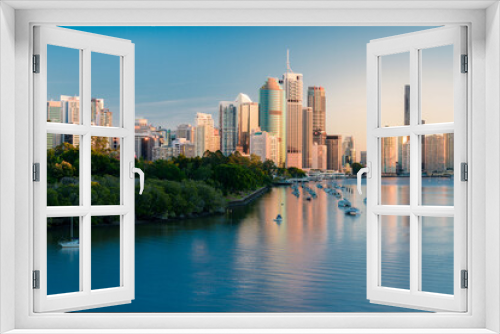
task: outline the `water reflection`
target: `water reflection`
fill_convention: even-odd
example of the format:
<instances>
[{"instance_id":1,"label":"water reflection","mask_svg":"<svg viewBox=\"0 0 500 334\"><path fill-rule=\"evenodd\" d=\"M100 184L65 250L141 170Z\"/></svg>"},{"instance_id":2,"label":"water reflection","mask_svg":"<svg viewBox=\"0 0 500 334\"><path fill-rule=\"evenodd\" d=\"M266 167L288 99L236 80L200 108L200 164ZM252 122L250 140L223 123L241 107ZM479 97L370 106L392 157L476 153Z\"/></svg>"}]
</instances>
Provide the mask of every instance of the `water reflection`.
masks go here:
<instances>
[{"instance_id":1,"label":"water reflection","mask_svg":"<svg viewBox=\"0 0 500 334\"><path fill-rule=\"evenodd\" d=\"M305 200L303 188L298 199L287 186L274 188L249 205L232 209L232 213L182 221L156 222L136 225L136 299L130 304L93 310L91 312L363 312L412 311L373 304L366 299L366 206L363 201L365 195L358 195L355 189L356 179L342 181L348 190L342 192L362 212L357 216L348 216L337 204L339 200L310 184L319 196L311 201ZM409 243L408 220L402 217L388 217L383 229L383 259L384 283L391 286L408 288L408 251ZM423 259L437 259L433 262L422 260L432 270L438 266L445 272L453 272L452 259L435 255L452 248L452 238L436 238L441 234L440 225L436 223L425 234ZM433 275L424 286L431 290L445 290L450 278L445 275ZM285 219L279 224L273 220L279 212ZM398 182L384 177L384 187ZM101 227L92 233L104 232L107 227Z\"/></svg>"}]
</instances>

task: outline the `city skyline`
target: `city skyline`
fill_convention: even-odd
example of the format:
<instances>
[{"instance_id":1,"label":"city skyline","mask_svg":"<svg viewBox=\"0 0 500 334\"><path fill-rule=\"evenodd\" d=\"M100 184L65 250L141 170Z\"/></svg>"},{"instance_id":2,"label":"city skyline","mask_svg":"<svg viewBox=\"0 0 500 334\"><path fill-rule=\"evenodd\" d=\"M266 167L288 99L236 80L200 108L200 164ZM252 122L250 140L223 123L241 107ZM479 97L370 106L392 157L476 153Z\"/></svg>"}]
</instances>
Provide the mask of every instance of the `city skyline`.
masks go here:
<instances>
[{"instance_id":1,"label":"city skyline","mask_svg":"<svg viewBox=\"0 0 500 334\"><path fill-rule=\"evenodd\" d=\"M254 101L258 101L258 89L266 77L277 77L285 72L286 49L290 49L291 62L305 75L304 86L323 86L328 93L326 130L328 134L339 134L343 136L354 136L357 140L357 151L366 150L365 61L366 43L373 39L427 29L431 27L69 27L74 29L129 39L136 44L136 115L163 127L173 129L178 125L192 122L193 115L199 112L212 114L215 124L219 124L219 102L243 92ZM111 111L119 106L107 90L115 80L113 67L101 65L106 62L101 60L94 66L102 66L96 70L104 80L95 84L99 95L107 100ZM248 46L240 49L232 47L229 54L223 45L234 46L237 41ZM60 67L64 67L65 60L53 59ZM57 90L49 91L49 98ZM203 55L195 50L204 49Z\"/></svg>"}]
</instances>

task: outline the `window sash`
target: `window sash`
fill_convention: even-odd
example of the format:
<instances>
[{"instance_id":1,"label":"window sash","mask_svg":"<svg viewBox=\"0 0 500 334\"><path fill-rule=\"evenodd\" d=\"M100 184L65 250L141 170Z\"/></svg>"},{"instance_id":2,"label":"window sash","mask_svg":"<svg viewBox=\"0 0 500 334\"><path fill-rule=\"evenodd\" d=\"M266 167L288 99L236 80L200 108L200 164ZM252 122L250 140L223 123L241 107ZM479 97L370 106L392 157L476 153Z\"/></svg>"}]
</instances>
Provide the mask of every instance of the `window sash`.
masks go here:
<instances>
[{"instance_id":1,"label":"window sash","mask_svg":"<svg viewBox=\"0 0 500 334\"><path fill-rule=\"evenodd\" d=\"M134 179L130 177L130 169L134 161L134 45L129 41L61 28L39 26L34 28L34 54L40 54L40 72L34 75L34 161L40 163L40 182L34 183L34 261L33 270L40 270L40 288L33 290L35 312L72 311L130 302L134 297L134 191ZM53 45L80 50L80 113L81 124L52 123L46 121L47 80L47 45ZM80 292L47 295L47 217L73 217L80 216L79 260L80 264L79 277ZM80 170L79 181L80 205L65 207L47 207L47 142L46 137L47 133L54 133L80 135ZM91 290L91 216L120 215L120 286L115 288ZM120 57L120 127L91 126L91 52L105 53ZM120 205L100 206L91 206L91 136L120 137Z\"/></svg>"},{"instance_id":2,"label":"window sash","mask_svg":"<svg viewBox=\"0 0 500 334\"><path fill-rule=\"evenodd\" d=\"M467 289L461 289L460 271L467 268L467 196L467 187L465 182L461 182L459 169L461 162L467 162L467 129L466 125L467 91L467 76L460 73L460 56L467 53L465 39L466 27L445 27L371 41L367 48L367 95L368 99L367 138L367 161L371 162L372 176L367 181L367 295L371 302L416 309L465 312L467 308ZM452 44L454 48L453 59L454 77L454 123L420 124L420 91L421 63L420 50ZM454 217L454 295L445 295L420 291L421 283L421 243L420 220L421 216ZM418 204L421 197L420 135L454 133L454 207L423 206ZM409 52L410 58L410 126L382 127L381 120L380 85L381 56ZM381 286L381 239L380 220L383 215L410 216L410 290L405 290L385 287ZM410 152L410 205L380 205L381 193L381 138L409 136L410 140Z\"/></svg>"}]
</instances>

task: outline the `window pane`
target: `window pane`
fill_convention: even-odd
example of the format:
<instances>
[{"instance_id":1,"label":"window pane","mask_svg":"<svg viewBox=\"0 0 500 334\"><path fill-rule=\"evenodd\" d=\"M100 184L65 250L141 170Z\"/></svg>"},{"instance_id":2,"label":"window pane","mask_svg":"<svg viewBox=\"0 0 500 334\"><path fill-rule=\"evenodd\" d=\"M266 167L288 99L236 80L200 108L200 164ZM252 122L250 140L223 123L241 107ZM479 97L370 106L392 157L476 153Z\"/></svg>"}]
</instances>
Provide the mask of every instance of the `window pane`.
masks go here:
<instances>
[{"instance_id":1,"label":"window pane","mask_svg":"<svg viewBox=\"0 0 500 334\"><path fill-rule=\"evenodd\" d=\"M381 205L409 205L410 199L410 139L407 135L402 137L393 137L381 138Z\"/></svg>"},{"instance_id":2,"label":"window pane","mask_svg":"<svg viewBox=\"0 0 500 334\"><path fill-rule=\"evenodd\" d=\"M410 288L410 220L408 216L380 216L381 232L381 267L382 271L381 280L381 286L404 289Z\"/></svg>"},{"instance_id":3,"label":"window pane","mask_svg":"<svg viewBox=\"0 0 500 334\"><path fill-rule=\"evenodd\" d=\"M95 216L90 219L92 224L91 231L91 289L99 289L116 287L120 287L120 240L121 220L121 216L105 216L97 217Z\"/></svg>"},{"instance_id":4,"label":"window pane","mask_svg":"<svg viewBox=\"0 0 500 334\"><path fill-rule=\"evenodd\" d=\"M47 206L76 206L80 205L79 184L79 173L80 155L79 151L80 135L59 134L47 133Z\"/></svg>"},{"instance_id":5,"label":"window pane","mask_svg":"<svg viewBox=\"0 0 500 334\"><path fill-rule=\"evenodd\" d=\"M92 139L92 147L91 170L92 174L91 183L91 190L92 194L91 201L91 205L120 205L120 139L109 137L94 137Z\"/></svg>"},{"instance_id":6,"label":"window pane","mask_svg":"<svg viewBox=\"0 0 500 334\"><path fill-rule=\"evenodd\" d=\"M427 49L420 50L422 71L421 74L421 123L426 124L448 122L453 122L454 118L453 71L453 46L450 45Z\"/></svg>"},{"instance_id":7,"label":"window pane","mask_svg":"<svg viewBox=\"0 0 500 334\"><path fill-rule=\"evenodd\" d=\"M63 218L47 218L47 294L56 294L74 292L80 291L79 277L80 271L79 221L79 217L65 217Z\"/></svg>"},{"instance_id":8,"label":"window pane","mask_svg":"<svg viewBox=\"0 0 500 334\"><path fill-rule=\"evenodd\" d=\"M380 87L381 127L390 126L398 126L409 125L410 119L410 110L409 101L410 97L409 58L409 52L405 52L400 54L381 56L381 82Z\"/></svg>"},{"instance_id":9,"label":"window pane","mask_svg":"<svg viewBox=\"0 0 500 334\"><path fill-rule=\"evenodd\" d=\"M92 79L91 88L92 93L91 108L91 124L98 126L119 126L120 124L120 65L120 57L100 53L92 52L91 58L92 60L92 65L91 75Z\"/></svg>"},{"instance_id":10,"label":"window pane","mask_svg":"<svg viewBox=\"0 0 500 334\"><path fill-rule=\"evenodd\" d=\"M433 135L426 135L421 137L422 155L422 205L433 205L454 206L454 134L435 134Z\"/></svg>"},{"instance_id":11,"label":"window pane","mask_svg":"<svg viewBox=\"0 0 500 334\"><path fill-rule=\"evenodd\" d=\"M50 45L47 45L47 119L48 122L79 124L81 119L80 114L79 88L80 77L80 50Z\"/></svg>"},{"instance_id":12,"label":"window pane","mask_svg":"<svg viewBox=\"0 0 500 334\"><path fill-rule=\"evenodd\" d=\"M449 217L421 217L422 243L422 291L450 294L454 293L453 287L454 257L453 253L454 249L454 219Z\"/></svg>"}]
</instances>

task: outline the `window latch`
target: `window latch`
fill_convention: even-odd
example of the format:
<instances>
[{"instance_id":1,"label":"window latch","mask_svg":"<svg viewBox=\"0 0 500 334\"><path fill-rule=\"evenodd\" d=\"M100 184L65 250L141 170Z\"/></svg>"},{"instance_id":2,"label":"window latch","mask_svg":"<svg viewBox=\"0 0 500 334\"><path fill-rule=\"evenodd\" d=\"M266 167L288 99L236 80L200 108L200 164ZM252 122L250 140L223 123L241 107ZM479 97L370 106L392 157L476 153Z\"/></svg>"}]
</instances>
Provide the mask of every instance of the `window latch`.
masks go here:
<instances>
[{"instance_id":1,"label":"window latch","mask_svg":"<svg viewBox=\"0 0 500 334\"><path fill-rule=\"evenodd\" d=\"M131 161L129 165L130 177L130 178L134 179L135 175L134 175L135 173L139 174L140 182L140 189L139 194L142 195L144 187L144 172L139 168L133 167L135 166L133 161Z\"/></svg>"},{"instance_id":2,"label":"window latch","mask_svg":"<svg viewBox=\"0 0 500 334\"><path fill-rule=\"evenodd\" d=\"M367 167L363 168L360 169L357 174L357 189L359 194L362 194L361 184L362 174L365 173L367 174L367 178L371 178L371 162L367 162Z\"/></svg>"}]
</instances>

